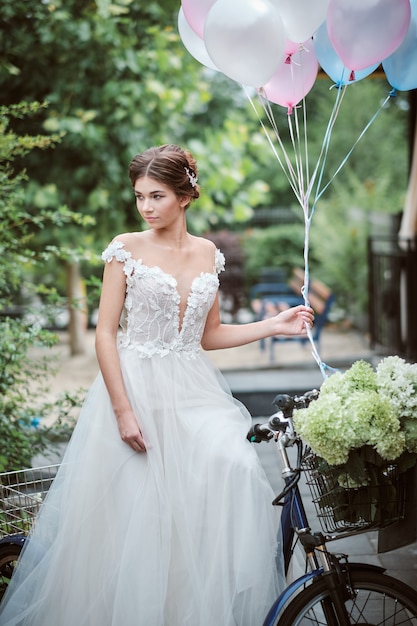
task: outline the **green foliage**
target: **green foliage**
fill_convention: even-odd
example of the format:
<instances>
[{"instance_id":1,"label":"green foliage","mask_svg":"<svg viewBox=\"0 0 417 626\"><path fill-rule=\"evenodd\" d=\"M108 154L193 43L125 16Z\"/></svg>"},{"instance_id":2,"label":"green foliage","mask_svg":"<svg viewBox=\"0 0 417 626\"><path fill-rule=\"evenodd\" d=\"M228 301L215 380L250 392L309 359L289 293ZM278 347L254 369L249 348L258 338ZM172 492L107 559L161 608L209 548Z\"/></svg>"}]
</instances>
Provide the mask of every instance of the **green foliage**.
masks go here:
<instances>
[{"instance_id":1,"label":"green foliage","mask_svg":"<svg viewBox=\"0 0 417 626\"><path fill-rule=\"evenodd\" d=\"M22 320L1 316L0 321L0 438L1 442L0 459L0 471L9 471L31 466L32 458L39 453L48 454L48 450L53 446L55 441L68 437L72 429L74 409L80 405L80 394L65 395L52 404L44 399L48 390L46 382L52 370L52 361L47 356L47 348L52 346L56 341L56 336L35 326L26 325ZM30 356L34 349L46 356ZM47 420L50 426L41 425L43 417Z\"/></svg>"},{"instance_id":2,"label":"green foliage","mask_svg":"<svg viewBox=\"0 0 417 626\"><path fill-rule=\"evenodd\" d=\"M369 181L362 182L352 171L347 171L342 180L334 182L331 197L322 200L318 203L312 222L311 239L319 264L321 277L334 292L339 306L354 323L367 311L368 299L367 283L368 279L367 256L367 245L368 237L375 233L394 234L394 216L389 217L395 208L398 213L399 204L390 205L396 195L391 193L391 183L388 178L380 179L377 186ZM376 220L381 226L375 225Z\"/></svg>"},{"instance_id":3,"label":"green foliage","mask_svg":"<svg viewBox=\"0 0 417 626\"><path fill-rule=\"evenodd\" d=\"M262 268L273 267L281 269L289 279L294 268L304 266L303 250L304 244L304 226L301 222L297 224L287 224L261 229L260 228L248 230L242 238L242 244L245 254L245 273L247 282L250 286L255 283Z\"/></svg>"},{"instance_id":4,"label":"green foliage","mask_svg":"<svg viewBox=\"0 0 417 626\"><path fill-rule=\"evenodd\" d=\"M46 131L63 134L62 142L54 154L32 154L28 163L31 176L30 201L37 207L65 205L76 211L96 217L93 239L91 230L84 230L82 236L86 245L92 242L97 252L119 231L138 227L137 216L127 176L127 166L133 155L151 145L171 142L189 146L195 151L201 167L200 179L204 188L204 200L190 216L191 227L196 233L205 230L210 222L216 223L218 212L228 222L246 220L254 204L262 201L268 187L255 173L257 165L246 151L252 140L246 121L246 103L237 86L218 73L209 72L194 60L184 47L177 32L176 16L179 8L177 2L138 4L126 0L81 4L75 0L39 5L28 15L26 2L6 0L8 20L8 48L2 52L9 62L0 67L0 101L27 98L47 99L49 107L38 121ZM37 243L42 246L57 235L59 242L72 244L80 239L79 231L68 227L58 233L45 231ZM29 49L36 45L40 52L27 63ZM19 21L21 28L12 28Z\"/></svg>"},{"instance_id":5,"label":"green foliage","mask_svg":"<svg viewBox=\"0 0 417 626\"><path fill-rule=\"evenodd\" d=\"M95 218L81 230L67 221L64 228L50 223L36 232L31 245L37 255L51 245L65 245L69 250L87 249L93 258L118 231L141 229L126 173L131 156L149 146L172 141L191 148L198 160L203 194L187 216L191 230L196 233L227 228L235 231L245 227L257 206L293 206L295 197L239 84L198 64L185 49L177 33L178 0L142 3L125 0L86 2L71 0L35 3L28 8L27 0L3 0L0 23L0 103L8 104L28 100L47 101L49 106L32 118L14 119L13 126L19 135L58 134L62 139L54 151L35 150L23 158L31 179L24 198L34 213L63 206L78 214ZM407 94L390 99L349 156L350 150L391 89L384 77L365 79L346 88L329 144L322 185L326 185L342 162L344 166L317 204L311 234L320 267L317 273L336 291L338 303L352 318L366 310L366 267L365 244L369 223L355 220L351 210L397 213L402 207L407 181ZM318 79L306 99L306 134L309 142L301 157L308 160L310 174L314 171L338 93L328 78ZM285 108L271 105L281 139L288 154L293 153ZM63 266L51 264L47 274L62 294L65 290ZM303 108L292 113L293 129L296 115L302 131ZM88 273L98 277L101 268L88 266ZM277 147L270 125L263 114L263 121ZM302 209L296 208L302 221Z\"/></svg>"},{"instance_id":6,"label":"green foliage","mask_svg":"<svg viewBox=\"0 0 417 626\"><path fill-rule=\"evenodd\" d=\"M75 260L83 249L92 260L118 232L141 229L127 175L127 166L133 155L151 145L173 142L189 147L198 159L203 195L188 214L190 231L199 234L211 228L242 223L250 217L254 206L264 203L270 186L259 174L256 154L263 142L255 120L247 122L246 100L239 87L219 73L209 71L194 60L184 47L177 32L178 3L174 0L143 5L126 0L112 2L86 3L70 0L39 4L28 12L25 0L5 0L5 9L0 27L8 41L7 48L0 43L0 104L35 98L48 101L48 107L33 118L15 121L13 128L21 134L45 132L59 134L62 140L53 152L33 152L25 157L24 164L30 174L30 181L25 191L26 206L33 207L33 213L55 212L57 206L64 206L79 215L94 218L81 229L75 223L53 224L38 230L32 242L33 251L43 255L56 247L69 249ZM44 259L41 276L31 267L33 281L40 280L62 297L66 294L65 258L61 263ZM82 268L88 279L101 277L102 266L89 263ZM90 305L95 306L96 299L89 288ZM36 56L29 52L36 48Z\"/></svg>"},{"instance_id":7,"label":"green foliage","mask_svg":"<svg viewBox=\"0 0 417 626\"><path fill-rule=\"evenodd\" d=\"M37 113L42 105L22 103L11 107L0 107L0 218L2 226L0 281L0 438L2 445L0 455L0 471L20 469L31 464L31 460L34 455L47 449L53 436L66 430L65 417L69 412L67 401L59 401L53 409L44 399L45 389L44 381L52 365L43 357L29 359L29 352L33 349L52 347L56 340L55 336L29 321L29 310L24 301L24 297L30 299L35 290L30 280L34 267L41 264L43 259L49 255L58 258L60 250L39 252L32 248L34 235L49 223L62 224L68 223L74 216L64 207L53 211L49 209L32 213L25 203L26 171L15 168L17 159L34 149L51 147L58 137L34 136L21 137L10 129L10 120ZM53 427L35 426L43 416L51 417L54 413L58 420ZM39 292L43 289L41 285L36 288Z\"/></svg>"},{"instance_id":8,"label":"green foliage","mask_svg":"<svg viewBox=\"0 0 417 626\"><path fill-rule=\"evenodd\" d=\"M350 450L361 448L366 445L372 446L384 460L395 460L405 452L412 452L417 460L417 447L415 438L408 439L409 431L405 426L408 422L413 425L416 421L417 391L417 365L408 363L395 355L382 360L374 371L371 365L364 361L357 361L344 373L338 372L326 379L321 386L319 399L311 403L308 408L296 412L295 423L297 430L318 455L333 465L342 465L347 462Z\"/></svg>"},{"instance_id":9,"label":"green foliage","mask_svg":"<svg viewBox=\"0 0 417 626\"><path fill-rule=\"evenodd\" d=\"M409 106L407 92L388 99L385 105L380 109L392 89L383 75L348 86L344 95L331 137L325 170L324 184L330 179L342 163L342 168L334 180L336 184L344 187L351 203L365 210L374 210L396 214L403 207L403 197L407 185L408 173L407 127ZM312 99L308 101L308 111L312 113L316 107L315 115L309 119L310 154L317 154L317 144L323 140L325 129L335 98L336 89L329 90L332 81L324 79L316 82ZM325 195L329 199L334 189L333 181Z\"/></svg>"},{"instance_id":10,"label":"green foliage","mask_svg":"<svg viewBox=\"0 0 417 626\"><path fill-rule=\"evenodd\" d=\"M320 277L332 290L335 294L338 307L342 309L347 317L354 321L367 310L367 238L370 233L370 225L366 218L366 213L360 211L347 208L344 203L339 203L336 195L333 200L322 203L314 216L310 232L312 244L316 252L320 269Z\"/></svg>"},{"instance_id":11,"label":"green foliage","mask_svg":"<svg viewBox=\"0 0 417 626\"><path fill-rule=\"evenodd\" d=\"M323 173L320 190L327 188L315 206L310 233L311 247L315 255L312 259L316 276L325 282L336 295L337 306L354 323L361 323L367 310L367 237L376 232L375 215L381 216L379 221L385 224L383 234L393 233L388 215L396 215L402 210L408 177L407 122L408 103L406 94L391 97L383 108L379 110L391 89L386 80L381 77L361 81L347 88L343 97L330 140L327 158L322 161ZM310 177L316 167L330 117L338 94L336 89L330 89L330 79L324 78L317 81L305 100L307 147L306 152L301 151L301 159L304 163L308 154ZM268 182L270 204L276 206L291 205L302 221L303 212L300 206L294 205L294 197L284 174L270 150L264 150L261 156L265 178ZM289 139L288 124L282 108L272 106L279 134L289 158L294 159L294 149ZM301 126L298 137L303 146L303 112L294 110L292 123L295 130L295 115ZM270 134L281 158L284 154L278 147L275 136ZM315 199L316 185L310 197L310 207ZM371 123L362 138L360 133ZM333 177L342 164L342 169Z\"/></svg>"}]
</instances>

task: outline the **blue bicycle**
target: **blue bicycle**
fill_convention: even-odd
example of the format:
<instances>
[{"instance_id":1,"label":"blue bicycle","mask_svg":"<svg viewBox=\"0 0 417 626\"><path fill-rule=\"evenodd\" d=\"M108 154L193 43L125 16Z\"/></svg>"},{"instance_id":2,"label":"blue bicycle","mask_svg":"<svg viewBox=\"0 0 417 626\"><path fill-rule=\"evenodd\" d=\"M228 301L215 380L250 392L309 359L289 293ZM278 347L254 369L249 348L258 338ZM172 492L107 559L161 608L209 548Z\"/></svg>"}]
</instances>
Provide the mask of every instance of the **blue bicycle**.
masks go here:
<instances>
[{"instance_id":1,"label":"blue bicycle","mask_svg":"<svg viewBox=\"0 0 417 626\"><path fill-rule=\"evenodd\" d=\"M320 468L318 457L304 444L294 430L292 418L294 409L305 408L318 397L319 391L313 390L301 396L277 395L274 402L278 409L265 424L254 424L247 436L251 442L275 441L285 484L283 491L274 501L273 505L282 505L281 530L286 574L292 557L295 543L299 542L304 549L306 558L306 572L287 587L274 603L264 621L263 626L362 626L371 624L375 626L417 626L417 593L404 583L386 574L383 568L366 564L349 562L347 555L339 555L327 550L327 542L336 539L386 525L401 517L404 491L393 466L385 468L385 479L392 484L395 480L397 489L391 490L401 497L388 508L390 516L371 521L358 512L352 509L349 499L353 491L353 500L358 497L358 489L348 489L339 485L331 473L327 473ZM307 479L323 530L337 533L325 535L321 532L312 532L308 521L298 483L303 472L307 473ZM292 468L287 450L293 447L297 450L297 459ZM370 509L375 504L370 502Z\"/></svg>"}]
</instances>

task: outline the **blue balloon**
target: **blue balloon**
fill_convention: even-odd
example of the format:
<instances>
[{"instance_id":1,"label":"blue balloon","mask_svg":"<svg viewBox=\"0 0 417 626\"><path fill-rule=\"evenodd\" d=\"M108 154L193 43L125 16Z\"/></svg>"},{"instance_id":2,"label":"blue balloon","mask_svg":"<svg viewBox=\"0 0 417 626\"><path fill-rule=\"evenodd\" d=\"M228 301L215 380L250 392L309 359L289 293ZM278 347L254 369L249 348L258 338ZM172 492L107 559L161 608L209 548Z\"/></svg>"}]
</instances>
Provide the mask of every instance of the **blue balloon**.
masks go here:
<instances>
[{"instance_id":1,"label":"blue balloon","mask_svg":"<svg viewBox=\"0 0 417 626\"><path fill-rule=\"evenodd\" d=\"M392 87L400 91L413 89L417 88L417 0L410 0L411 10L411 19L408 31L406 36L398 48L388 57L382 63L383 67L388 80Z\"/></svg>"},{"instance_id":2,"label":"blue balloon","mask_svg":"<svg viewBox=\"0 0 417 626\"><path fill-rule=\"evenodd\" d=\"M325 21L313 35L314 46L317 58L321 67L335 83L338 87L356 82L368 76L378 67L378 63L367 68L352 73L344 64L334 49L328 35L327 26Z\"/></svg>"}]
</instances>

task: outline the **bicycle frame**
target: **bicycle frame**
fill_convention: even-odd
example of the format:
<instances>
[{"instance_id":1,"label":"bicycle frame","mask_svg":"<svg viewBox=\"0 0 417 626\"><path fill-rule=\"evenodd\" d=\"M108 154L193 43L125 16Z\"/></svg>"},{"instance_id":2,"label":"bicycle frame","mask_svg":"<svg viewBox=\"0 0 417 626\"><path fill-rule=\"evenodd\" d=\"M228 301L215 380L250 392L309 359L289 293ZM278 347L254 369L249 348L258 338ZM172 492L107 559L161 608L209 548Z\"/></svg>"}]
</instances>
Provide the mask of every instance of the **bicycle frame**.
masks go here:
<instances>
[{"instance_id":1,"label":"bicycle frame","mask_svg":"<svg viewBox=\"0 0 417 626\"><path fill-rule=\"evenodd\" d=\"M295 527L299 530L309 528L308 521L304 506L299 489L297 484L285 497L280 522L280 530L282 538L283 548L285 573L287 574L291 558L295 531ZM289 484L290 479L286 479L286 484Z\"/></svg>"},{"instance_id":2,"label":"bicycle frame","mask_svg":"<svg viewBox=\"0 0 417 626\"><path fill-rule=\"evenodd\" d=\"M293 544L295 532L295 528L300 530L309 528L308 519L299 488L297 484L289 488L293 480L294 473L289 464L286 449L290 442L290 439L287 433L282 433L275 442L281 462L285 485L289 489L285 496L280 521L280 531L282 539L285 573L287 574L292 554ZM323 573L323 568L317 568L300 577L291 583L279 596L269 611L265 620L263 626L271 626L283 608L291 598L298 590L315 577ZM280 499L279 495L276 500Z\"/></svg>"},{"instance_id":3,"label":"bicycle frame","mask_svg":"<svg viewBox=\"0 0 417 626\"><path fill-rule=\"evenodd\" d=\"M291 599L306 584L313 580L316 577L323 575L324 571L321 566L317 569L307 573L295 580L280 594L270 609L263 623L263 626L273 626L277 618L283 609ZM349 571L362 570L375 571L383 573L386 569L376 565L360 563L349 563Z\"/></svg>"},{"instance_id":4,"label":"bicycle frame","mask_svg":"<svg viewBox=\"0 0 417 626\"><path fill-rule=\"evenodd\" d=\"M308 582L317 576L322 574L324 570L320 569L308 573L300 577L291 583L279 596L270 609L263 623L263 626L273 626L276 619L284 607L295 593Z\"/></svg>"},{"instance_id":5,"label":"bicycle frame","mask_svg":"<svg viewBox=\"0 0 417 626\"><path fill-rule=\"evenodd\" d=\"M302 443L295 433L292 424L291 415L284 410L270 417L269 424L274 424L275 440L285 485L283 492L275 498L273 504L280 504L283 499L279 533L282 538L282 548L284 559L285 573L287 574L292 555L295 533L298 533L306 553L306 557L310 570L289 584L279 596L270 609L264 621L262 626L274 626L278 617L288 603L304 586L315 578L325 574L331 599L330 603L323 602L323 612L329 619L328 623L337 624L342 626L351 624L345 610L343 591L349 594L349 572L358 569L365 569L384 572L383 568L376 566L357 563L349 563L343 568L335 567L335 562L325 549L326 538L320 533L312 534L298 484L300 471L298 462L295 471L291 466L286 448L297 445L300 462L302 451ZM281 422L281 417L285 417L285 422Z\"/></svg>"},{"instance_id":6,"label":"bicycle frame","mask_svg":"<svg viewBox=\"0 0 417 626\"><path fill-rule=\"evenodd\" d=\"M8 535L0 539L0 546L5 545L17 545L21 547L22 549L24 544L27 539L27 536L23 534L16 534L12 535Z\"/></svg>"}]
</instances>

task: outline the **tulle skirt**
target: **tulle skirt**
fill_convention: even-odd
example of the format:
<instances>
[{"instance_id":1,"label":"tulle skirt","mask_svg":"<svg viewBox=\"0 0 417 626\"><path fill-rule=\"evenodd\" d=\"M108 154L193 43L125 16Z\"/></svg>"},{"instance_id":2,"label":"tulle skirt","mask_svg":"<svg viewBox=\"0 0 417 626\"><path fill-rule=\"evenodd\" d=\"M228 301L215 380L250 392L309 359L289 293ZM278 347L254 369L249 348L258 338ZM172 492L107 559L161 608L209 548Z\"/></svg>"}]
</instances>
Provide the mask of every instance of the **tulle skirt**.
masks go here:
<instances>
[{"instance_id":1,"label":"tulle skirt","mask_svg":"<svg viewBox=\"0 0 417 626\"><path fill-rule=\"evenodd\" d=\"M60 469L43 507L1 607L0 624L6 626L259 626L280 591L276 563L278 512L271 504L274 495L253 447L246 439L251 416L233 399L223 379L203 353L191 360L180 354L142 358L133 350L121 349L120 356L125 385L147 443L147 454L138 454L120 439L115 418L102 377L98 376L86 399Z\"/></svg>"}]
</instances>

